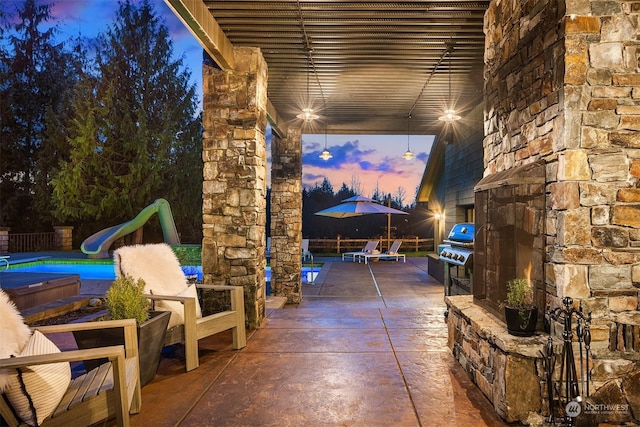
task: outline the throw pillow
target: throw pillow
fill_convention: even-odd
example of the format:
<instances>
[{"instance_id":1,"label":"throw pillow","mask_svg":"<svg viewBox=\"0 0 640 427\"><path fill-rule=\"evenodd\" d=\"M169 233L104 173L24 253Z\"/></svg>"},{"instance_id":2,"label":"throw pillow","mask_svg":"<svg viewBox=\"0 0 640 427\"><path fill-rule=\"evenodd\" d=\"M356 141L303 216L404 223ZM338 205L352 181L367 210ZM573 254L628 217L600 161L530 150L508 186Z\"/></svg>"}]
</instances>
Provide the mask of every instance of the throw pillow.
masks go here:
<instances>
[{"instance_id":1,"label":"throw pillow","mask_svg":"<svg viewBox=\"0 0 640 427\"><path fill-rule=\"evenodd\" d=\"M10 382L4 393L20 419L31 426L39 425L55 410L69 386L71 379L70 363L66 362L31 366L14 370L9 374ZM61 352L57 346L36 329L19 356L26 356L57 353Z\"/></svg>"},{"instance_id":2,"label":"throw pillow","mask_svg":"<svg viewBox=\"0 0 640 427\"><path fill-rule=\"evenodd\" d=\"M169 329L175 326L184 324L184 318L183 314L184 312L182 303L177 301L155 300L155 308L160 311L171 311L171 315L168 326ZM191 285L175 296L195 298L196 304L196 318L202 318L201 308L197 296L197 289L195 285Z\"/></svg>"},{"instance_id":3,"label":"throw pillow","mask_svg":"<svg viewBox=\"0 0 640 427\"><path fill-rule=\"evenodd\" d=\"M0 358L7 358L13 355L19 354L27 343L31 335L31 329L24 323L24 319L15 305L4 291L0 289L0 324L2 325L0 329ZM5 388L8 381L8 377L0 372L0 394Z\"/></svg>"}]
</instances>

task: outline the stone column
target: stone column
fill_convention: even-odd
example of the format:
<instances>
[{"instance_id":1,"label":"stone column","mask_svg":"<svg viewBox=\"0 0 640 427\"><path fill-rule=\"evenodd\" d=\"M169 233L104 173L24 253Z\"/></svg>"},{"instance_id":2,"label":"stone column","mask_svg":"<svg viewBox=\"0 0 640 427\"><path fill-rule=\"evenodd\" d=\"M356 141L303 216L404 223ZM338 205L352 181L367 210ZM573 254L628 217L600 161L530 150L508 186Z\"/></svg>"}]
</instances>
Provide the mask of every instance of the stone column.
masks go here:
<instances>
[{"instance_id":1,"label":"stone column","mask_svg":"<svg viewBox=\"0 0 640 427\"><path fill-rule=\"evenodd\" d=\"M0 254L5 254L9 252L9 235L10 227L0 227Z\"/></svg>"},{"instance_id":2,"label":"stone column","mask_svg":"<svg viewBox=\"0 0 640 427\"><path fill-rule=\"evenodd\" d=\"M73 226L54 226L55 236L55 244L56 250L68 251L72 250Z\"/></svg>"},{"instance_id":3,"label":"stone column","mask_svg":"<svg viewBox=\"0 0 640 427\"><path fill-rule=\"evenodd\" d=\"M203 89L204 95L203 132L203 234L202 257L204 282L214 284L243 286L248 327L255 330L265 316L265 282L266 164L266 107L267 65L258 48L239 47L234 50L236 69L223 71L207 63L203 64Z\"/></svg>"},{"instance_id":4,"label":"stone column","mask_svg":"<svg viewBox=\"0 0 640 427\"><path fill-rule=\"evenodd\" d=\"M289 130L287 137L283 139L274 134L272 138L271 214L271 284L272 294L276 296L286 296L289 303L299 303L302 299L301 269L302 211L302 158L301 129Z\"/></svg>"}]
</instances>

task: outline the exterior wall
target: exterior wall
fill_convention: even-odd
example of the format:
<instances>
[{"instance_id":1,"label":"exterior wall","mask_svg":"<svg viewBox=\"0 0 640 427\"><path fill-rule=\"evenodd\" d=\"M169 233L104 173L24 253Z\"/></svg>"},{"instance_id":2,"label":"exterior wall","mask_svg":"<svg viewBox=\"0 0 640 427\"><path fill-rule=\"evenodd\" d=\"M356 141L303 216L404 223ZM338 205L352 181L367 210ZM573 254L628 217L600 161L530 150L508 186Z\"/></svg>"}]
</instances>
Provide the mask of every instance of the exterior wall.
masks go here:
<instances>
[{"instance_id":1,"label":"exterior wall","mask_svg":"<svg viewBox=\"0 0 640 427\"><path fill-rule=\"evenodd\" d=\"M267 66L258 48L235 48L236 69L232 71L223 71L205 63L203 69L204 114L203 153L204 167L203 198L203 235L202 256L204 281L211 284L240 286L244 288L245 306L248 328L256 329L265 316L265 284L266 158L266 141L264 133L266 128L267 82Z\"/></svg>"},{"instance_id":2,"label":"exterior wall","mask_svg":"<svg viewBox=\"0 0 640 427\"><path fill-rule=\"evenodd\" d=\"M299 303L302 299L301 261L302 249L302 138L301 129L291 129L284 140L273 134L272 139L271 212L271 293L276 296L286 296L289 303Z\"/></svg>"},{"instance_id":3,"label":"exterior wall","mask_svg":"<svg viewBox=\"0 0 640 427\"><path fill-rule=\"evenodd\" d=\"M445 164L444 168L445 178L444 182L445 186L445 225L444 236L445 238L455 223L465 222L464 211L461 206L474 206L474 185L482 178L483 170L482 152L481 148L483 136L482 119L482 104L474 109L462 119L454 124L452 129L453 135L446 137L452 142L447 145L445 151Z\"/></svg>"}]
</instances>

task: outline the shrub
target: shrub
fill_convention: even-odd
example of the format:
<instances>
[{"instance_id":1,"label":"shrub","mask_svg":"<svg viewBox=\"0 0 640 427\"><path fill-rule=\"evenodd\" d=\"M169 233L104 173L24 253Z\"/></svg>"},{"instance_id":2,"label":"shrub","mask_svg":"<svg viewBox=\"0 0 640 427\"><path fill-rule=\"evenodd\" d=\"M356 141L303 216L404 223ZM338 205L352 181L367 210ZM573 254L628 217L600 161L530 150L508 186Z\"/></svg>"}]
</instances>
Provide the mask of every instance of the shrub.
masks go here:
<instances>
[{"instance_id":1,"label":"shrub","mask_svg":"<svg viewBox=\"0 0 640 427\"><path fill-rule=\"evenodd\" d=\"M136 280L129 276L117 278L106 292L106 304L113 320L126 319L134 318L139 324L149 319L150 302L144 295L145 282L142 279Z\"/></svg>"}]
</instances>

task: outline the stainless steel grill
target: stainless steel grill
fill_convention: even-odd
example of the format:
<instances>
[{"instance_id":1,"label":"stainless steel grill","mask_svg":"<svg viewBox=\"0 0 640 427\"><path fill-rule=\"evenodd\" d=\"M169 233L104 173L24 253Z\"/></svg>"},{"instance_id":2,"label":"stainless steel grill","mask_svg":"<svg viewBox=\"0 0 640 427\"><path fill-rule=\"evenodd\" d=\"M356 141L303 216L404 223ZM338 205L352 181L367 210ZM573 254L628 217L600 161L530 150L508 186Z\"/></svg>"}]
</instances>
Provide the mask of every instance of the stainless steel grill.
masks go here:
<instances>
[{"instance_id":1,"label":"stainless steel grill","mask_svg":"<svg viewBox=\"0 0 640 427\"><path fill-rule=\"evenodd\" d=\"M475 226L471 223L461 223L453 226L447 238L442 241L447 245L442 248L439 259L444 262L444 283L446 295L462 295L471 294L472 286L472 274Z\"/></svg>"},{"instance_id":2,"label":"stainless steel grill","mask_svg":"<svg viewBox=\"0 0 640 427\"><path fill-rule=\"evenodd\" d=\"M447 238L442 241L446 244L440 253L440 259L448 263L467 267L472 265L472 263L475 228L474 224L468 223L461 223L453 226Z\"/></svg>"}]
</instances>

